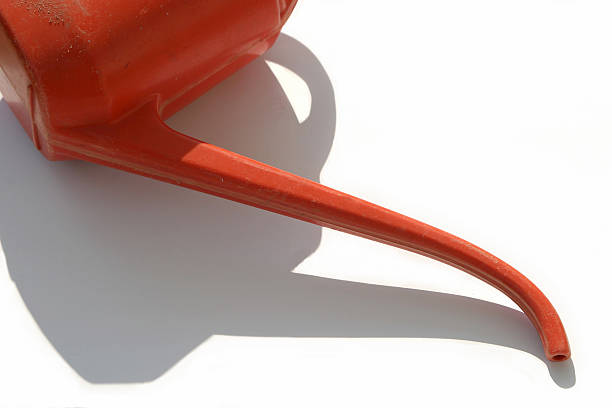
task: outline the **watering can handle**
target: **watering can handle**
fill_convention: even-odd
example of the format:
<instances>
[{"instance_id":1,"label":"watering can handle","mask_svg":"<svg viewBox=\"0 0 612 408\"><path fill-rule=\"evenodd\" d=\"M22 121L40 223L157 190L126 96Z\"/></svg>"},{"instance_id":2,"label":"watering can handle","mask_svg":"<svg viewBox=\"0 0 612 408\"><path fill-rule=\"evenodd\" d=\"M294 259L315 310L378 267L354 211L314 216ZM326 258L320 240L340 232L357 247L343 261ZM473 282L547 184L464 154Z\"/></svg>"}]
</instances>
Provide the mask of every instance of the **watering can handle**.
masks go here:
<instances>
[{"instance_id":1,"label":"watering can handle","mask_svg":"<svg viewBox=\"0 0 612 408\"><path fill-rule=\"evenodd\" d=\"M79 133L52 140L52 147L59 154L105 165L207 193L322 226L345 232L421 254L458 268L490 284L508 296L524 311L539 333L547 359L562 362L570 357L570 348L562 323L553 306L541 291L523 275L509 265L475 245L424 223L314 182L176 132L165 125L159 114L158 101L147 104L113 125L90 126L66 131Z\"/></svg>"}]
</instances>

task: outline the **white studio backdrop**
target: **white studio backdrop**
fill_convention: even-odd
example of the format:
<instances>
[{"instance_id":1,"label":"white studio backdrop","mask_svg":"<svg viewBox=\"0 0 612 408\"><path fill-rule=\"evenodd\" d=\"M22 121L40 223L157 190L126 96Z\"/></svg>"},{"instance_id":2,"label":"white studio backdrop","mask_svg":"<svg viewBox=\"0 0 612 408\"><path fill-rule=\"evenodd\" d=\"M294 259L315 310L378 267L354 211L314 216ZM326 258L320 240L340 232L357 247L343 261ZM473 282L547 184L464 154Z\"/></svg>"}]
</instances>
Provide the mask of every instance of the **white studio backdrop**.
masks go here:
<instances>
[{"instance_id":1,"label":"white studio backdrop","mask_svg":"<svg viewBox=\"0 0 612 408\"><path fill-rule=\"evenodd\" d=\"M409 1L385 3L359 1L301 0L275 48L169 120L172 127L419 219L472 241L518 268L545 292L563 319L572 346L573 360L558 364L545 363L536 332L512 302L492 288L463 273L420 256L111 169L75 162L49 163L35 150L5 103L0 100L0 407L180 407L445 406L545 406L606 405L610 362L610 277L612 146L612 4L606 1Z\"/></svg>"}]
</instances>

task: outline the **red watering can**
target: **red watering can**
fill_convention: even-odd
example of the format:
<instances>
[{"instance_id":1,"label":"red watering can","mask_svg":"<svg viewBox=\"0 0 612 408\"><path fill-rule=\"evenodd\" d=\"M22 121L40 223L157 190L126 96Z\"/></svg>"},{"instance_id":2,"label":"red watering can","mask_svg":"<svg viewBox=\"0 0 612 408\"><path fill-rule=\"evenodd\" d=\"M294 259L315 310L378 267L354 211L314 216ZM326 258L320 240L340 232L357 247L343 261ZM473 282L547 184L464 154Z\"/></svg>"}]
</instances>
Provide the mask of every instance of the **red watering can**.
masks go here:
<instances>
[{"instance_id":1,"label":"red watering can","mask_svg":"<svg viewBox=\"0 0 612 408\"><path fill-rule=\"evenodd\" d=\"M0 91L37 148L50 160L80 159L120 169L218 196L312 223L357 235L424 255L451 265L483 280L509 296L527 315L540 335L546 356L550 361L562 361L570 358L570 348L561 320L552 305L539 289L517 270L485 251L455 236L400 214L179 133L167 127L163 121L228 76L272 47L297 0L74 0L0 0Z\"/></svg>"}]
</instances>

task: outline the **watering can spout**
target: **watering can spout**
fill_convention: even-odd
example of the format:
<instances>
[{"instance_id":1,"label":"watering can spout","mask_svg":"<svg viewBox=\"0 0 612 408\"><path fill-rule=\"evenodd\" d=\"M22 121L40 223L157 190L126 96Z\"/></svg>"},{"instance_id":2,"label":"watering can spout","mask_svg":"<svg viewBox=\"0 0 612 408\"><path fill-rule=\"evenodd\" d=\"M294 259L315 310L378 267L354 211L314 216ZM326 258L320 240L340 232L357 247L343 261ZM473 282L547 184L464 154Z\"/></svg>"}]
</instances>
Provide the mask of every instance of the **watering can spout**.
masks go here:
<instances>
[{"instance_id":1,"label":"watering can spout","mask_svg":"<svg viewBox=\"0 0 612 408\"><path fill-rule=\"evenodd\" d=\"M184 135L167 127L159 115L158 102L152 101L116 124L84 127L67 131L66 136L52 141L53 149L59 154L113 167L203 192L301 220L366 238L427 256L460 269L497 288L513 300L529 318L539 333L547 358L552 361L562 361L570 358L570 348L562 323L555 309L542 292L527 278L509 265L475 245L436 228L400 214L314 182Z\"/></svg>"}]
</instances>

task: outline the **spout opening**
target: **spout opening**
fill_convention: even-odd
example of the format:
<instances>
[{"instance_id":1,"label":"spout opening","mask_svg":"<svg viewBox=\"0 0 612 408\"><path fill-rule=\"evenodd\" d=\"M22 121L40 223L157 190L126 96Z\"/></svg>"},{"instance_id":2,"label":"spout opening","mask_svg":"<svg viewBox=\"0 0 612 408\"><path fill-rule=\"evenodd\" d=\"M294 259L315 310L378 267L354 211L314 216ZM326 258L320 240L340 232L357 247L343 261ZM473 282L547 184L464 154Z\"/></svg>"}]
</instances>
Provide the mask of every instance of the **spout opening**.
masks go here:
<instances>
[{"instance_id":1,"label":"spout opening","mask_svg":"<svg viewBox=\"0 0 612 408\"><path fill-rule=\"evenodd\" d=\"M556 354L551 357L551 361L558 362L564 361L570 358L568 354Z\"/></svg>"}]
</instances>

